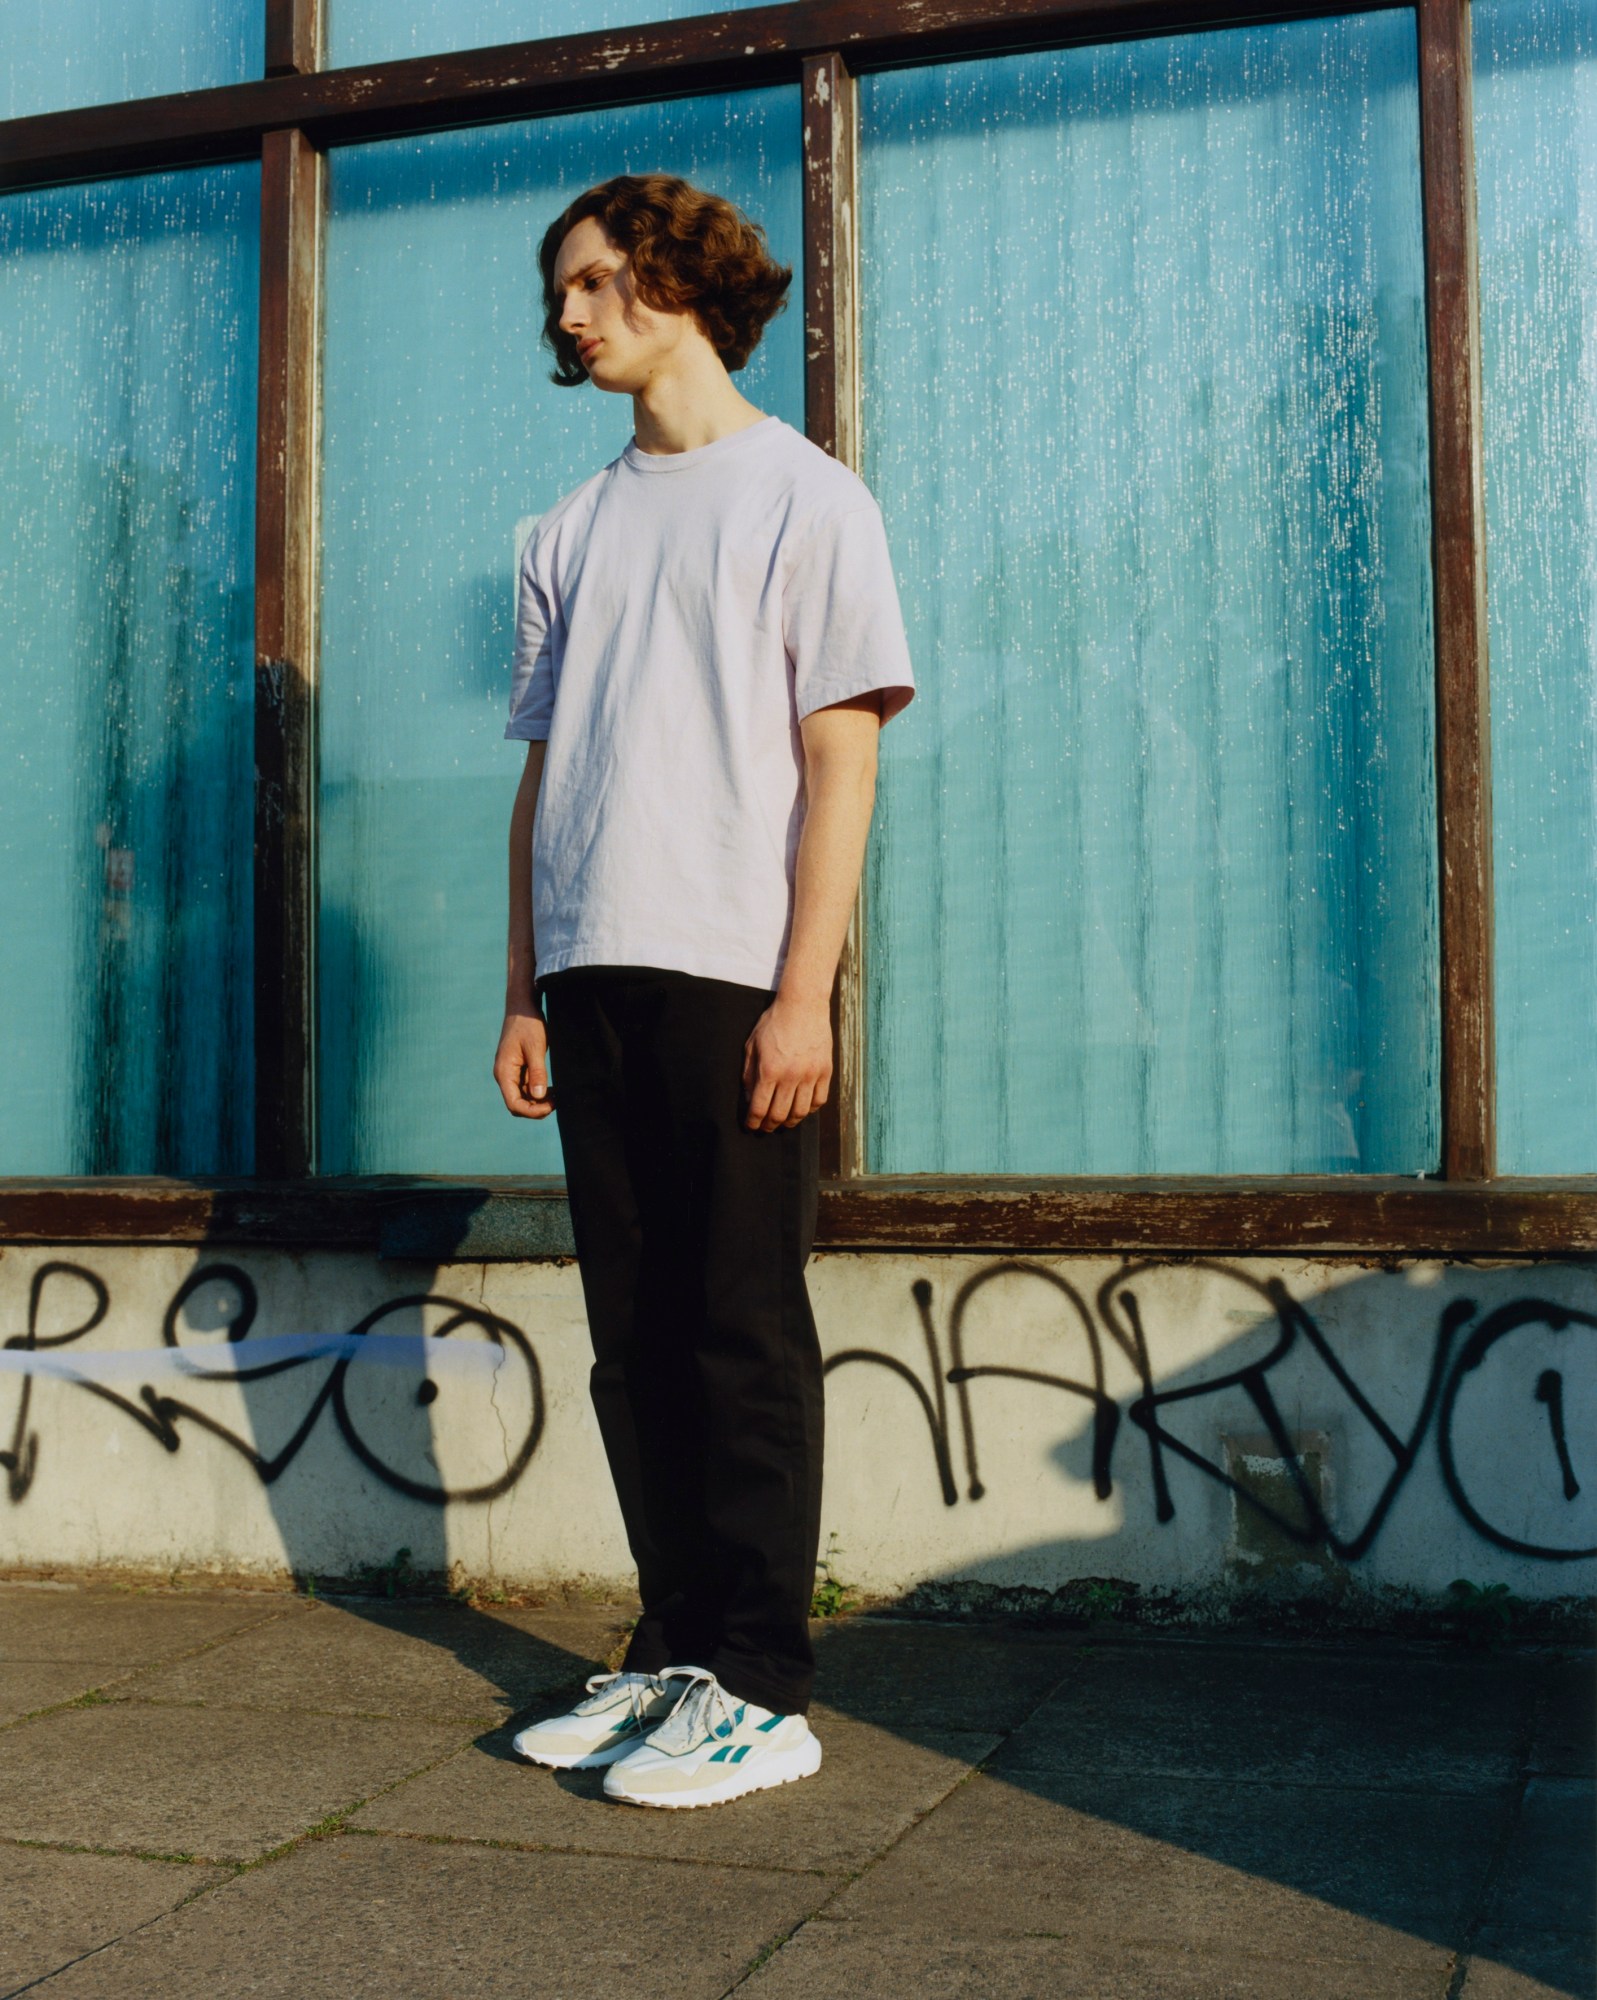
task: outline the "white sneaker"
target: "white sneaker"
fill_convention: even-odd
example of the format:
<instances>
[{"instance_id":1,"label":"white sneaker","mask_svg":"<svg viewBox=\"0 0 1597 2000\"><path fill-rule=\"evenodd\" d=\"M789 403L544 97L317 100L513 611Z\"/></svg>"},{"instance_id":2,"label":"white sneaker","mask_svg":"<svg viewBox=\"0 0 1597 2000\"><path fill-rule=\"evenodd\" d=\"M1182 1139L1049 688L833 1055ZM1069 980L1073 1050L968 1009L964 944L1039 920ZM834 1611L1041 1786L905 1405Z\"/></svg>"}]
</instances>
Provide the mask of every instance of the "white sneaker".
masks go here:
<instances>
[{"instance_id":1,"label":"white sneaker","mask_svg":"<svg viewBox=\"0 0 1597 2000\"><path fill-rule=\"evenodd\" d=\"M729 1695L709 1671L691 1667L665 1669L659 1681L683 1680L687 1683L667 1719L608 1771L603 1787L608 1798L640 1805L675 1808L710 1805L809 1776L819 1770L823 1751L803 1716L777 1714Z\"/></svg>"},{"instance_id":2,"label":"white sneaker","mask_svg":"<svg viewBox=\"0 0 1597 2000\"><path fill-rule=\"evenodd\" d=\"M516 1756L554 1769L591 1769L609 1765L639 1746L649 1729L670 1712L678 1694L659 1678L638 1672L596 1674L585 1682L590 1694L570 1712L529 1725L512 1738Z\"/></svg>"}]
</instances>

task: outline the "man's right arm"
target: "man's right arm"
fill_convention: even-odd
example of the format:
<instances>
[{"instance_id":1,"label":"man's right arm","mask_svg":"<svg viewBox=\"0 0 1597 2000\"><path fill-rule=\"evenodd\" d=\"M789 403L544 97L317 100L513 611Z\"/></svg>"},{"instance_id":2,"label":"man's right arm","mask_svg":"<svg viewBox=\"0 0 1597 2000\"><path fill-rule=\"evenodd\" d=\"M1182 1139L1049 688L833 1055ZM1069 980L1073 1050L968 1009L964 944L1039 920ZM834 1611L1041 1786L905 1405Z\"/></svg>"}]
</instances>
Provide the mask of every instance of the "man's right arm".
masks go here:
<instances>
[{"instance_id":1,"label":"man's right arm","mask_svg":"<svg viewBox=\"0 0 1597 2000\"><path fill-rule=\"evenodd\" d=\"M511 1115L538 1119L548 1116L555 1109L547 1074L547 1033L534 986L535 961L532 904L532 842L535 816L547 745L543 740L528 741L526 762L511 815L508 856L508 917L505 1016L493 1072Z\"/></svg>"}]
</instances>

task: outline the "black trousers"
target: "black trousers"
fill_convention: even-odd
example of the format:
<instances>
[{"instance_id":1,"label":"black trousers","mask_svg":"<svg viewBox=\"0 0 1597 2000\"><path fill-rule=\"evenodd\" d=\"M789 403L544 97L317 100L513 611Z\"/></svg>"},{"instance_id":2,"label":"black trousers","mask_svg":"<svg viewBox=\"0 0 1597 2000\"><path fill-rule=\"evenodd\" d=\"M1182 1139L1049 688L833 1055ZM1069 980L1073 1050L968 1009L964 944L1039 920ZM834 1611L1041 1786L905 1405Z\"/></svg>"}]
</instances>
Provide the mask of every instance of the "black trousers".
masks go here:
<instances>
[{"instance_id":1,"label":"black trousers","mask_svg":"<svg viewBox=\"0 0 1597 2000\"><path fill-rule=\"evenodd\" d=\"M818 1186L818 1120L766 1133L745 1127L741 1077L744 1043L773 996L770 991L651 967L576 967L543 980L554 1090L575 1240L593 1345L592 1396L639 1578L642 1608L625 1667L651 1673L673 1664L706 1666L731 1694L785 1714L807 1709L814 1667L808 1628L819 1532L823 1435L822 1363L803 1273L813 1240Z\"/></svg>"}]
</instances>

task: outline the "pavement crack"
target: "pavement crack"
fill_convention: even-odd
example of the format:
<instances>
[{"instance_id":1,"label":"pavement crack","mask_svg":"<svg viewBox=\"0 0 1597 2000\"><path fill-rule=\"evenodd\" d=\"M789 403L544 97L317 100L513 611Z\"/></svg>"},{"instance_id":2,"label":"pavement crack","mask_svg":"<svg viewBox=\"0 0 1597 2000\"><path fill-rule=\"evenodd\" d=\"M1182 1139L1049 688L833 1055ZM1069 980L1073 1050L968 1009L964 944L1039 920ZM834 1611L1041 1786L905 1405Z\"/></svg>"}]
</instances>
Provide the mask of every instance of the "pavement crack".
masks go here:
<instances>
[{"instance_id":1,"label":"pavement crack","mask_svg":"<svg viewBox=\"0 0 1597 2000\"><path fill-rule=\"evenodd\" d=\"M63 1973L106 1953L144 1932L175 1917L202 1898L227 1886L240 1871L231 1863L210 1863L205 1865L229 1870L218 1880L199 1884L168 1909L130 1927L116 1936L55 1966L41 1976L15 1988L8 1989L7 2000L20 2000L21 1995L45 1986ZM119 1854L119 1850L73 1849L68 1851ZM145 1859L164 1859L164 1857L140 1856ZM42 1845L42 1843L18 1843L26 1845Z\"/></svg>"},{"instance_id":2,"label":"pavement crack","mask_svg":"<svg viewBox=\"0 0 1597 2000\"><path fill-rule=\"evenodd\" d=\"M932 1803L915 1813L899 1832L861 1866L844 1877L821 1903L781 1934L767 1943L718 1999L725 2000L739 1990L809 1924L825 1920L832 1904L844 1893L866 1877L903 1843L925 1820L940 1810L957 1791L983 1772L988 1761L1018 1729L1026 1726L1047 1702L1053 1699L1070 1675L1067 1667L1042 1693L1013 1730L989 1732L1000 1738L989 1752L971 1762Z\"/></svg>"},{"instance_id":3,"label":"pavement crack","mask_svg":"<svg viewBox=\"0 0 1597 2000\"><path fill-rule=\"evenodd\" d=\"M211 1867L235 1870L240 1863L188 1852L178 1853L149 1849L48 1839L0 1833L0 1846L56 1853L97 1856L115 1859L133 1859L177 1867Z\"/></svg>"},{"instance_id":4,"label":"pavement crack","mask_svg":"<svg viewBox=\"0 0 1597 2000\"><path fill-rule=\"evenodd\" d=\"M1474 1907L1463 1926L1451 1976L1443 1994L1443 2000L1460 2000L1473 1965L1474 1947L1490 1913L1493 1896L1505 1869L1512 1843L1522 1819L1525 1799L1532 1773L1530 1766L1543 1699L1539 1689L1529 1695L1521 1711L1517 1753L1518 1772L1499 1822L1497 1834L1474 1901Z\"/></svg>"},{"instance_id":5,"label":"pavement crack","mask_svg":"<svg viewBox=\"0 0 1597 2000\"><path fill-rule=\"evenodd\" d=\"M347 1821L355 1814L413 1780L427 1775L469 1748L470 1744L455 1743L424 1764L407 1771L370 1793L328 1814L324 1818L242 1866L241 1873L285 1858L303 1844L346 1832Z\"/></svg>"},{"instance_id":6,"label":"pavement crack","mask_svg":"<svg viewBox=\"0 0 1597 2000\"><path fill-rule=\"evenodd\" d=\"M151 1674L194 1660L280 1620L295 1610L297 1601L291 1601L282 1607L251 1619L248 1623L156 1660L141 1661L70 1697L0 1723L0 1734L76 1707L98 1705L96 1698L107 1701L114 1699L106 1691L124 1687L144 1675Z\"/></svg>"},{"instance_id":7,"label":"pavement crack","mask_svg":"<svg viewBox=\"0 0 1597 2000\"><path fill-rule=\"evenodd\" d=\"M402 1840L423 1845L490 1849L509 1853L555 1855L580 1860L594 1859L679 1867L696 1870L731 1871L753 1875L793 1877L834 1883L835 1888L847 1887L853 1875L767 1862L742 1862L725 1857L642 1853L635 1849L615 1849L556 1842L521 1842L501 1837L430 1833L406 1829L350 1826L340 1830L347 1837Z\"/></svg>"}]
</instances>

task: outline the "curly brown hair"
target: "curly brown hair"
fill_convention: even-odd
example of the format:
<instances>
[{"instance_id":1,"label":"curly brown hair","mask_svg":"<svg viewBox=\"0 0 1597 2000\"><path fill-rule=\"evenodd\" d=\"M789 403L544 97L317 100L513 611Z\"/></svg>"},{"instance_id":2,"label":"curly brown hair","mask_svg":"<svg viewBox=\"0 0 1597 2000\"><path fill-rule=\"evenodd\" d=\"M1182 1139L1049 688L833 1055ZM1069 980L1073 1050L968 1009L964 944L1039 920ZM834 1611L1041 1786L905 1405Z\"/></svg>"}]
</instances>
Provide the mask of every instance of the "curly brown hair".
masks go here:
<instances>
[{"instance_id":1,"label":"curly brown hair","mask_svg":"<svg viewBox=\"0 0 1597 2000\"><path fill-rule=\"evenodd\" d=\"M562 302L554 290L555 261L567 233L585 218L594 217L614 244L628 255L638 298L658 311L692 311L728 370L741 369L756 346L767 323L785 307L793 270L772 259L763 229L729 201L669 174L618 175L581 193L544 233L539 252L545 309L543 340L557 358L550 378L559 386L576 386L588 381L573 339L559 328Z\"/></svg>"}]
</instances>

